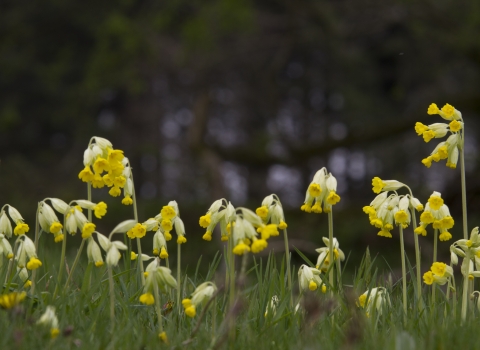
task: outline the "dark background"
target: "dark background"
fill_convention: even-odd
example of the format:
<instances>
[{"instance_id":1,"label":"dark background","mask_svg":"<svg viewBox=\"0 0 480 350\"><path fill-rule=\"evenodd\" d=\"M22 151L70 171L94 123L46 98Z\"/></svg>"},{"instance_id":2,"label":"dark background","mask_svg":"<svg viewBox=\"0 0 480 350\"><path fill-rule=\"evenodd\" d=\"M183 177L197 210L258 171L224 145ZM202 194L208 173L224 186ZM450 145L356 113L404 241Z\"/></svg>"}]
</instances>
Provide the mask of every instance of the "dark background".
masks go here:
<instances>
[{"instance_id":1,"label":"dark background","mask_svg":"<svg viewBox=\"0 0 480 350\"><path fill-rule=\"evenodd\" d=\"M420 163L440 140L425 144L413 129L417 120L427 124L444 121L426 114L429 103L452 104L463 113L466 126L467 185L470 228L478 224L480 182L478 178L478 117L480 110L480 3L475 1L325 0L272 1L222 0L196 1L29 1L0 1L0 199L18 208L33 228L37 201L49 196L70 200L86 197L86 185L78 180L83 154L91 135L106 137L130 158L134 171L141 221L153 216L172 198L178 201L188 238L185 248L191 265L203 254L209 255L222 248L218 237L208 243L201 240L204 230L197 224L214 199L225 197L236 206L258 207L264 196L277 192L285 207L291 243L315 260L314 248L322 246L321 236L327 236L327 216L300 212L304 193L315 171L325 165L337 178L342 201L334 208L335 234L346 254L352 253L349 267L353 270L367 247L393 267L398 264L398 234L391 240L379 237L361 208L372 200L371 181L373 176L406 182L423 203L434 190L441 192L455 219L454 240L462 237L459 169L447 169L444 160L428 169ZM104 189L94 191L94 201L104 200L110 206L107 216L96 224L99 230L106 233L118 222L132 217L131 207L124 207ZM431 229L428 237L420 239L425 266L430 264L433 244ZM272 239L268 247L282 253L283 244L280 238ZM413 235L411 229L406 230L407 251L413 253ZM440 257L447 260L450 242L439 244Z\"/></svg>"}]
</instances>

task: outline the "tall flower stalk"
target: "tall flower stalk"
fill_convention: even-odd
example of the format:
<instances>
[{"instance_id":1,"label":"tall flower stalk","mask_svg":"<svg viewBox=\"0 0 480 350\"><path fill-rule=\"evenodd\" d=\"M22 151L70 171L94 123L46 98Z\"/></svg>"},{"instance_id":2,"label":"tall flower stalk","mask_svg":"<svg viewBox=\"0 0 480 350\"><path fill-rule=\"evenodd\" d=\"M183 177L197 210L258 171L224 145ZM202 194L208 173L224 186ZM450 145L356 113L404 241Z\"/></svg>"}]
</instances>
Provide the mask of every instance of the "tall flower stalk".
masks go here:
<instances>
[{"instance_id":1,"label":"tall flower stalk","mask_svg":"<svg viewBox=\"0 0 480 350\"><path fill-rule=\"evenodd\" d=\"M304 203L301 207L302 210L308 213L321 213L323 212L328 214L329 246L329 255L332 262L334 257L333 236L333 223L332 206L336 204L341 200L340 196L336 193L337 189L337 179L324 167L319 170L316 173L306 192L306 195ZM334 275L335 264L332 264L329 274L329 281L332 295L333 295ZM342 283L339 279L338 284Z\"/></svg>"}]
</instances>

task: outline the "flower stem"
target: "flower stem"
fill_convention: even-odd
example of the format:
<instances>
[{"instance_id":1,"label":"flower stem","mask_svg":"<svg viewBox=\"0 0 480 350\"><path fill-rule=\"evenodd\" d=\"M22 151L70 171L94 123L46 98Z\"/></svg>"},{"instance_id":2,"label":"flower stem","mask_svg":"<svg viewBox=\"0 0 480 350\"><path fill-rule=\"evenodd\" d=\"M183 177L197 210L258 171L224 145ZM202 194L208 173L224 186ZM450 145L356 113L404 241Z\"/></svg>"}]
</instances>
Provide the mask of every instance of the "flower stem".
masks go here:
<instances>
[{"instance_id":1,"label":"flower stem","mask_svg":"<svg viewBox=\"0 0 480 350\"><path fill-rule=\"evenodd\" d=\"M229 310L232 314L230 318L229 336L229 340L232 344L235 339L235 319L232 312L235 304L235 257L233 253L233 248L234 244L233 239L234 227L232 222L231 229L231 233L229 236L229 246L230 262L229 267L230 271L229 276Z\"/></svg>"},{"instance_id":2,"label":"flower stem","mask_svg":"<svg viewBox=\"0 0 480 350\"><path fill-rule=\"evenodd\" d=\"M64 268L65 263L66 243L67 237L67 233L65 230L65 232L62 243L62 248L60 262L59 270L57 278L57 284L53 295L53 299L54 301L58 293L60 286ZM64 223L63 227L65 227L65 214L64 217Z\"/></svg>"},{"instance_id":3,"label":"flower stem","mask_svg":"<svg viewBox=\"0 0 480 350\"><path fill-rule=\"evenodd\" d=\"M142 285L143 287L145 284L144 267L141 258L142 256L142 251L140 238L137 237L136 239L138 252L140 259L139 263L137 265L139 269L138 268L138 273L140 274ZM133 184L132 189L133 209L134 215L134 219L138 224L138 214L136 196L135 190L135 186ZM132 181L133 183L133 174L131 174ZM131 249L130 251L127 251L127 254L130 254ZM129 256L126 257L129 258Z\"/></svg>"},{"instance_id":4,"label":"flower stem","mask_svg":"<svg viewBox=\"0 0 480 350\"><path fill-rule=\"evenodd\" d=\"M437 253L438 235L438 229L434 229L434 241L433 258L433 262L434 264L437 260ZM432 286L432 303L435 304L436 285L436 283L433 283Z\"/></svg>"},{"instance_id":5,"label":"flower stem","mask_svg":"<svg viewBox=\"0 0 480 350\"><path fill-rule=\"evenodd\" d=\"M333 219L332 208L328 213L328 220L329 242L329 261L331 265L329 275L329 284L330 282L331 295L333 296L334 273L334 260L333 239Z\"/></svg>"},{"instance_id":6,"label":"flower stem","mask_svg":"<svg viewBox=\"0 0 480 350\"><path fill-rule=\"evenodd\" d=\"M287 277L288 288L290 296L290 307L293 308L293 297L292 280L290 264L290 252L289 248L287 232L286 227L283 231L284 234L285 252L286 263Z\"/></svg>"},{"instance_id":7,"label":"flower stem","mask_svg":"<svg viewBox=\"0 0 480 350\"><path fill-rule=\"evenodd\" d=\"M181 311L180 304L181 283L181 244L177 244L177 281L178 285L177 290L177 307L178 313L179 315Z\"/></svg>"},{"instance_id":8,"label":"flower stem","mask_svg":"<svg viewBox=\"0 0 480 350\"><path fill-rule=\"evenodd\" d=\"M468 294L468 286L470 270L470 249L467 249L466 253L466 257L464 258L466 262L466 272L464 276L463 287L462 305L461 314L461 321L462 325L465 324L467 314Z\"/></svg>"},{"instance_id":9,"label":"flower stem","mask_svg":"<svg viewBox=\"0 0 480 350\"><path fill-rule=\"evenodd\" d=\"M39 234L39 222L38 218L40 207L40 203L38 203L37 208L36 214L35 229L35 236L34 243L36 252L38 252ZM31 278L32 284L30 289L30 293L33 297L35 291L36 283L36 273L37 269L36 269L32 271L32 275Z\"/></svg>"},{"instance_id":10,"label":"flower stem","mask_svg":"<svg viewBox=\"0 0 480 350\"><path fill-rule=\"evenodd\" d=\"M76 256L69 274L65 285L64 290L66 290L77 265L80 257L86 240L84 239L82 239L82 241ZM92 237L91 239L93 239Z\"/></svg>"},{"instance_id":11,"label":"flower stem","mask_svg":"<svg viewBox=\"0 0 480 350\"><path fill-rule=\"evenodd\" d=\"M407 321L407 295L406 274L405 253L404 245L403 228L400 224L399 228L400 236L401 253L402 271L402 280L403 298L404 320L404 325L406 325Z\"/></svg>"},{"instance_id":12,"label":"flower stem","mask_svg":"<svg viewBox=\"0 0 480 350\"><path fill-rule=\"evenodd\" d=\"M417 289L416 287L417 299L418 307L421 312L422 308L423 310L422 288L421 279L421 261L420 250L419 245L418 234L414 232L415 251L416 265L416 275ZM417 227L415 209L411 209L412 218L413 226L413 230L415 231ZM413 197L412 193L411 196Z\"/></svg>"},{"instance_id":13,"label":"flower stem","mask_svg":"<svg viewBox=\"0 0 480 350\"><path fill-rule=\"evenodd\" d=\"M109 283L110 303L110 311L111 329L111 333L113 334L115 326L115 304L114 283L112 270L112 268L109 264L107 267L108 271Z\"/></svg>"},{"instance_id":14,"label":"flower stem","mask_svg":"<svg viewBox=\"0 0 480 350\"><path fill-rule=\"evenodd\" d=\"M159 332L162 333L163 331L163 320L161 312L161 305L159 292L157 283L155 281L154 285L154 289L155 307L156 311L158 320L159 328Z\"/></svg>"},{"instance_id":15,"label":"flower stem","mask_svg":"<svg viewBox=\"0 0 480 350\"><path fill-rule=\"evenodd\" d=\"M462 203L463 230L464 238L464 239L468 239L467 215L467 211L466 190L465 169L464 148L464 144L462 141L462 146L460 150L460 163L461 181Z\"/></svg>"}]
</instances>

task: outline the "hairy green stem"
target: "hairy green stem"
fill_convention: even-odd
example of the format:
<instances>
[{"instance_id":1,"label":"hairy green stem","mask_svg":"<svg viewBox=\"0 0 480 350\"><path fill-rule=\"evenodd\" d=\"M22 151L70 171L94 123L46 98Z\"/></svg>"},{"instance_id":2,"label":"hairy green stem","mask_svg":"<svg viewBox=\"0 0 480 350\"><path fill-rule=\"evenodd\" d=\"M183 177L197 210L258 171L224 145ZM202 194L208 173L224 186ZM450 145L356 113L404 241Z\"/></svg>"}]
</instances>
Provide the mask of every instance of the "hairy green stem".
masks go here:
<instances>
[{"instance_id":1,"label":"hairy green stem","mask_svg":"<svg viewBox=\"0 0 480 350\"><path fill-rule=\"evenodd\" d=\"M178 244L177 242L177 281L178 285L177 290L177 309L179 315L181 311L180 304L181 284L181 244Z\"/></svg>"},{"instance_id":2,"label":"hairy green stem","mask_svg":"<svg viewBox=\"0 0 480 350\"><path fill-rule=\"evenodd\" d=\"M144 267L141 259L142 255L142 251L140 238L136 238L138 252L140 259L139 263L137 264L138 268L138 272L140 275L142 286L146 285L145 284ZM134 219L138 224L138 214L136 196L135 190L135 186L133 184L132 188L133 205ZM133 173L131 174L132 182L133 183ZM131 249L130 251L127 251L127 254L130 254ZM131 257L126 257L129 258Z\"/></svg>"},{"instance_id":3,"label":"hairy green stem","mask_svg":"<svg viewBox=\"0 0 480 350\"><path fill-rule=\"evenodd\" d=\"M81 255L86 239L82 239L82 241L74 261L66 282L65 285L64 290L66 290L75 270ZM92 239L94 238L89 238Z\"/></svg>"},{"instance_id":4,"label":"hairy green stem","mask_svg":"<svg viewBox=\"0 0 480 350\"><path fill-rule=\"evenodd\" d=\"M113 277L112 268L109 264L107 267L108 271L109 284L110 302L110 309L111 333L113 334L115 326L115 303L114 284Z\"/></svg>"},{"instance_id":5,"label":"hairy green stem","mask_svg":"<svg viewBox=\"0 0 480 350\"><path fill-rule=\"evenodd\" d=\"M54 301L59 291L65 263L66 245L67 238L67 234L66 230L64 236L63 234L62 248L60 262L59 270L57 278L57 283L53 296ZM65 228L65 214L64 217L64 223L63 227Z\"/></svg>"},{"instance_id":6,"label":"hairy green stem","mask_svg":"<svg viewBox=\"0 0 480 350\"><path fill-rule=\"evenodd\" d=\"M464 146L463 140L464 140L462 137L462 146L460 150L460 162L461 182L462 204L462 209L463 229L464 239L468 239L467 213L466 187L465 172Z\"/></svg>"},{"instance_id":7,"label":"hairy green stem","mask_svg":"<svg viewBox=\"0 0 480 350\"><path fill-rule=\"evenodd\" d=\"M333 239L333 219L332 208L328 213L328 221L329 243L329 261L330 265L329 266L330 270L329 275L329 281L331 288L331 294L333 297L334 273L334 260Z\"/></svg>"},{"instance_id":8,"label":"hairy green stem","mask_svg":"<svg viewBox=\"0 0 480 350\"><path fill-rule=\"evenodd\" d=\"M467 262L466 265L466 272L464 276L463 287L462 305L461 312L461 320L462 324L464 324L466 320L467 315L468 293L468 286L470 270L470 249L467 249L466 254L465 261Z\"/></svg>"},{"instance_id":9,"label":"hairy green stem","mask_svg":"<svg viewBox=\"0 0 480 350\"><path fill-rule=\"evenodd\" d=\"M38 203L37 207L35 225L35 236L34 240L35 250L38 255L39 232L39 221L38 217L40 208L40 203ZM32 271L31 279L32 283L30 290L30 294L33 296L35 291L36 285L36 273L37 269L36 269Z\"/></svg>"},{"instance_id":10,"label":"hairy green stem","mask_svg":"<svg viewBox=\"0 0 480 350\"><path fill-rule=\"evenodd\" d=\"M404 245L403 228L401 225L399 226L400 238L401 253L402 271L402 280L403 298L404 320L404 325L408 324L407 323L407 295L406 274L405 253Z\"/></svg>"},{"instance_id":11,"label":"hairy green stem","mask_svg":"<svg viewBox=\"0 0 480 350\"><path fill-rule=\"evenodd\" d=\"M421 279L421 257L420 252L418 234L414 232L417 228L415 208L411 209L411 210L414 234L415 249L416 267L416 280L417 286L416 290L417 296L417 304L420 311L423 309L422 288ZM410 190L411 198L413 195Z\"/></svg>"},{"instance_id":12,"label":"hairy green stem","mask_svg":"<svg viewBox=\"0 0 480 350\"><path fill-rule=\"evenodd\" d=\"M285 254L286 262L287 278L288 288L290 296L290 307L293 308L293 295L292 280L290 262L290 252L289 248L288 237L286 228L282 230L284 234Z\"/></svg>"}]
</instances>

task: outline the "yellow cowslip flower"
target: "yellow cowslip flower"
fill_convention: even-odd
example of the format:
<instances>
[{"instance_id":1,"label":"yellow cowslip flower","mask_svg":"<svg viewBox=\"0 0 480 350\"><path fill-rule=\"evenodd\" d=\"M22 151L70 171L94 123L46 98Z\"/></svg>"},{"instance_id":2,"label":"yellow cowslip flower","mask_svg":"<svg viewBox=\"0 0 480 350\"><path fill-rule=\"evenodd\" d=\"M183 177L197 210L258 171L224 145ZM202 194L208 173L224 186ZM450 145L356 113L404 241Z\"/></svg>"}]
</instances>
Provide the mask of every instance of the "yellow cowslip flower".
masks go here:
<instances>
[{"instance_id":1,"label":"yellow cowslip flower","mask_svg":"<svg viewBox=\"0 0 480 350\"><path fill-rule=\"evenodd\" d=\"M162 247L159 255L161 259L165 259L168 258L168 254L165 247Z\"/></svg>"},{"instance_id":2,"label":"yellow cowslip flower","mask_svg":"<svg viewBox=\"0 0 480 350\"><path fill-rule=\"evenodd\" d=\"M146 305L153 305L155 302L154 295L148 292L143 294L142 294L139 299L140 302Z\"/></svg>"},{"instance_id":3,"label":"yellow cowslip flower","mask_svg":"<svg viewBox=\"0 0 480 350\"><path fill-rule=\"evenodd\" d=\"M308 290L312 291L316 290L319 286L323 284L320 277L321 271L315 268L312 268L304 264L300 266L298 273L298 279L301 292Z\"/></svg>"},{"instance_id":4,"label":"yellow cowslip flower","mask_svg":"<svg viewBox=\"0 0 480 350\"><path fill-rule=\"evenodd\" d=\"M124 205L132 205L133 203L133 202L132 198L128 195L127 195L122 199L121 203Z\"/></svg>"},{"instance_id":5,"label":"yellow cowslip flower","mask_svg":"<svg viewBox=\"0 0 480 350\"><path fill-rule=\"evenodd\" d=\"M436 195L431 195L429 199L428 198L428 202L433 210L438 210L444 203L443 199L440 196Z\"/></svg>"},{"instance_id":6,"label":"yellow cowslip flower","mask_svg":"<svg viewBox=\"0 0 480 350\"><path fill-rule=\"evenodd\" d=\"M159 336L158 334L160 340L166 344L170 343L168 342L168 338L166 332L164 331L160 333L159 332Z\"/></svg>"},{"instance_id":7,"label":"yellow cowslip flower","mask_svg":"<svg viewBox=\"0 0 480 350\"><path fill-rule=\"evenodd\" d=\"M29 227L28 224L26 224L20 221L18 221L16 226L14 230L14 234L17 235L22 235L29 231Z\"/></svg>"},{"instance_id":8,"label":"yellow cowslip flower","mask_svg":"<svg viewBox=\"0 0 480 350\"><path fill-rule=\"evenodd\" d=\"M26 298L26 292L19 292L21 293L15 292L11 292L11 293L0 295L0 307L1 307L5 309L10 309L17 305L21 302Z\"/></svg>"},{"instance_id":9,"label":"yellow cowslip flower","mask_svg":"<svg viewBox=\"0 0 480 350\"><path fill-rule=\"evenodd\" d=\"M447 231L442 231L439 236L439 240L442 241L448 241L448 240L452 239L452 235Z\"/></svg>"},{"instance_id":10,"label":"yellow cowslip flower","mask_svg":"<svg viewBox=\"0 0 480 350\"><path fill-rule=\"evenodd\" d=\"M449 119L452 118L455 112L455 108L451 105L447 103L442 107L441 111L444 113L445 117Z\"/></svg>"},{"instance_id":11,"label":"yellow cowslip flower","mask_svg":"<svg viewBox=\"0 0 480 350\"><path fill-rule=\"evenodd\" d=\"M425 228L427 226L423 225L421 225L417 227L414 231L416 234L426 236L427 234L427 232Z\"/></svg>"},{"instance_id":12,"label":"yellow cowslip flower","mask_svg":"<svg viewBox=\"0 0 480 350\"><path fill-rule=\"evenodd\" d=\"M331 205L334 205L340 201L340 196L334 191L330 191L330 192L326 199L327 203Z\"/></svg>"},{"instance_id":13,"label":"yellow cowslip flower","mask_svg":"<svg viewBox=\"0 0 480 350\"><path fill-rule=\"evenodd\" d=\"M108 172L110 169L110 165L108 161L104 158L98 157L95 161L93 165L94 172L97 174L100 174L105 171Z\"/></svg>"},{"instance_id":14,"label":"yellow cowslip flower","mask_svg":"<svg viewBox=\"0 0 480 350\"><path fill-rule=\"evenodd\" d=\"M434 281L433 275L432 271L427 271L423 276L424 283L428 285L432 285Z\"/></svg>"},{"instance_id":15,"label":"yellow cowslip flower","mask_svg":"<svg viewBox=\"0 0 480 350\"><path fill-rule=\"evenodd\" d=\"M81 181L86 182L90 182L93 180L94 176L94 175L89 165L86 165L84 169L79 172L78 177Z\"/></svg>"},{"instance_id":16,"label":"yellow cowslip flower","mask_svg":"<svg viewBox=\"0 0 480 350\"><path fill-rule=\"evenodd\" d=\"M109 194L113 197L118 197L121 193L121 191L119 187L114 186L109 190Z\"/></svg>"},{"instance_id":17,"label":"yellow cowslip flower","mask_svg":"<svg viewBox=\"0 0 480 350\"><path fill-rule=\"evenodd\" d=\"M82 229L82 238L85 239L89 238L95 230L96 226L96 225L90 222L89 222L85 224L84 225Z\"/></svg>"},{"instance_id":18,"label":"yellow cowslip flower","mask_svg":"<svg viewBox=\"0 0 480 350\"><path fill-rule=\"evenodd\" d=\"M313 183L309 185L308 190L309 194L313 197L317 197L321 194L322 190L319 184Z\"/></svg>"},{"instance_id":19,"label":"yellow cowslip flower","mask_svg":"<svg viewBox=\"0 0 480 350\"><path fill-rule=\"evenodd\" d=\"M99 173L95 173L91 181L93 188L102 188L106 185L105 184L102 177Z\"/></svg>"},{"instance_id":20,"label":"yellow cowslip flower","mask_svg":"<svg viewBox=\"0 0 480 350\"><path fill-rule=\"evenodd\" d=\"M34 270L42 266L42 262L39 259L32 256L29 261L26 265L27 269L32 270Z\"/></svg>"},{"instance_id":21,"label":"yellow cowslip flower","mask_svg":"<svg viewBox=\"0 0 480 350\"><path fill-rule=\"evenodd\" d=\"M264 205L256 209L256 213L262 220L266 220L268 216L269 211L267 206Z\"/></svg>"},{"instance_id":22,"label":"yellow cowslip flower","mask_svg":"<svg viewBox=\"0 0 480 350\"><path fill-rule=\"evenodd\" d=\"M208 231L206 231L206 232L202 237L202 239L207 241L211 241L212 237L212 232Z\"/></svg>"},{"instance_id":23,"label":"yellow cowslip flower","mask_svg":"<svg viewBox=\"0 0 480 350\"><path fill-rule=\"evenodd\" d=\"M162 208L161 213L163 219L170 220L174 218L177 215L174 208L172 206L168 205Z\"/></svg>"},{"instance_id":24,"label":"yellow cowslip flower","mask_svg":"<svg viewBox=\"0 0 480 350\"><path fill-rule=\"evenodd\" d=\"M424 141L427 143L432 140L432 139L436 137L436 133L432 130L427 130L429 131L424 132L422 136L423 136Z\"/></svg>"},{"instance_id":25,"label":"yellow cowslip flower","mask_svg":"<svg viewBox=\"0 0 480 350\"><path fill-rule=\"evenodd\" d=\"M396 212L394 216L396 222L400 224L402 224L406 223L409 218L409 217L406 211L404 210L400 210Z\"/></svg>"},{"instance_id":26,"label":"yellow cowslip flower","mask_svg":"<svg viewBox=\"0 0 480 350\"><path fill-rule=\"evenodd\" d=\"M211 215L212 214L208 213L205 215L200 217L199 222L199 223L202 228L206 228L210 225L211 221Z\"/></svg>"},{"instance_id":27,"label":"yellow cowslip flower","mask_svg":"<svg viewBox=\"0 0 480 350\"><path fill-rule=\"evenodd\" d=\"M94 209L94 215L99 219L106 215L107 209L107 204L102 201L100 202L94 206L93 211Z\"/></svg>"},{"instance_id":28,"label":"yellow cowslip flower","mask_svg":"<svg viewBox=\"0 0 480 350\"><path fill-rule=\"evenodd\" d=\"M55 313L55 309L54 307L49 305L44 313L37 322L36 324L41 326L48 327L50 330L50 338L54 338L58 336L60 332L58 319Z\"/></svg>"},{"instance_id":29,"label":"yellow cowslip flower","mask_svg":"<svg viewBox=\"0 0 480 350\"><path fill-rule=\"evenodd\" d=\"M257 239L255 238L251 246L251 249L252 253L258 253L266 248L268 245L267 241L264 239Z\"/></svg>"},{"instance_id":30,"label":"yellow cowslip flower","mask_svg":"<svg viewBox=\"0 0 480 350\"><path fill-rule=\"evenodd\" d=\"M172 230L173 229L173 225L171 220L169 219L163 219L161 222L161 227L162 227L164 231L168 231L168 232Z\"/></svg>"},{"instance_id":31,"label":"yellow cowslip flower","mask_svg":"<svg viewBox=\"0 0 480 350\"><path fill-rule=\"evenodd\" d=\"M445 274L447 269L447 265L445 263L439 262L434 262L431 267L431 271L436 275L443 277Z\"/></svg>"},{"instance_id":32,"label":"yellow cowslip flower","mask_svg":"<svg viewBox=\"0 0 480 350\"><path fill-rule=\"evenodd\" d=\"M114 178L113 185L117 187L122 188L125 186L126 182L126 178L123 176L118 176Z\"/></svg>"},{"instance_id":33,"label":"yellow cowslip flower","mask_svg":"<svg viewBox=\"0 0 480 350\"><path fill-rule=\"evenodd\" d=\"M190 298L183 299L182 302L186 315L193 318L196 314L196 307L207 302L214 294L218 290L214 283L210 282L204 282L198 286L192 294Z\"/></svg>"},{"instance_id":34,"label":"yellow cowslip flower","mask_svg":"<svg viewBox=\"0 0 480 350\"><path fill-rule=\"evenodd\" d=\"M116 149L116 150L109 148L108 149L108 162L110 163L121 162L124 158L124 152L121 150Z\"/></svg>"},{"instance_id":35,"label":"yellow cowslip flower","mask_svg":"<svg viewBox=\"0 0 480 350\"><path fill-rule=\"evenodd\" d=\"M131 260L133 261L137 260L138 254L134 253L136 252L131 251Z\"/></svg>"},{"instance_id":36,"label":"yellow cowslip flower","mask_svg":"<svg viewBox=\"0 0 480 350\"><path fill-rule=\"evenodd\" d=\"M244 255L242 254L247 253L251 250L249 246L247 245L242 241L241 240L233 249L233 253L237 255Z\"/></svg>"},{"instance_id":37,"label":"yellow cowslip flower","mask_svg":"<svg viewBox=\"0 0 480 350\"><path fill-rule=\"evenodd\" d=\"M429 115L433 115L441 113L440 112L440 111L436 104L434 103L433 103L429 105L427 112Z\"/></svg>"},{"instance_id":38,"label":"yellow cowslip flower","mask_svg":"<svg viewBox=\"0 0 480 350\"><path fill-rule=\"evenodd\" d=\"M419 136L423 134L425 132L429 130L428 126L425 125L419 122L418 121L415 125L415 130Z\"/></svg>"},{"instance_id":39,"label":"yellow cowslip flower","mask_svg":"<svg viewBox=\"0 0 480 350\"><path fill-rule=\"evenodd\" d=\"M177 244L182 244L187 242L187 238L186 240L185 236L181 235L179 236L178 236L177 240Z\"/></svg>"},{"instance_id":40,"label":"yellow cowslip flower","mask_svg":"<svg viewBox=\"0 0 480 350\"><path fill-rule=\"evenodd\" d=\"M456 132L460 131L463 127L463 123L456 120L454 120L449 123L449 125L450 131L455 132Z\"/></svg>"}]
</instances>

